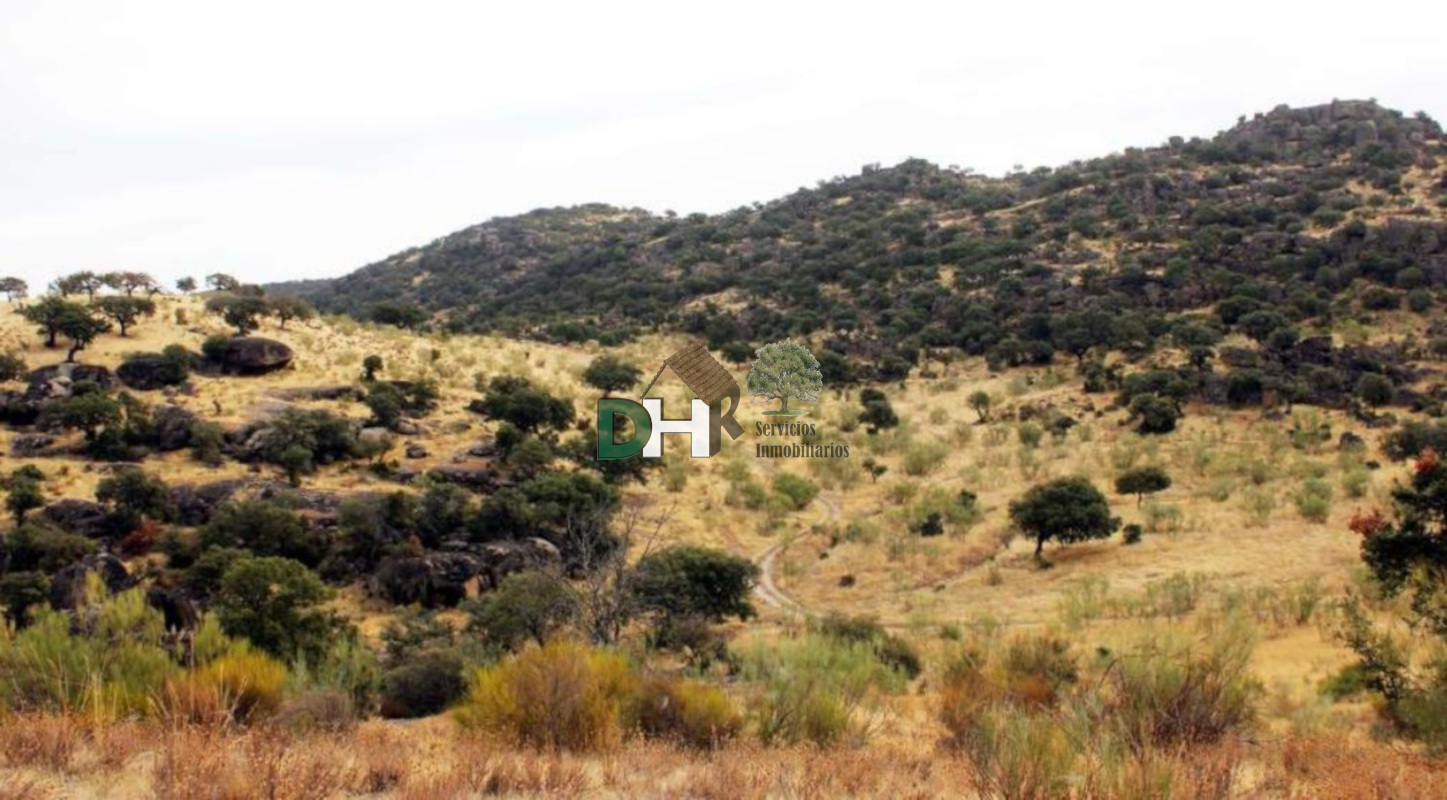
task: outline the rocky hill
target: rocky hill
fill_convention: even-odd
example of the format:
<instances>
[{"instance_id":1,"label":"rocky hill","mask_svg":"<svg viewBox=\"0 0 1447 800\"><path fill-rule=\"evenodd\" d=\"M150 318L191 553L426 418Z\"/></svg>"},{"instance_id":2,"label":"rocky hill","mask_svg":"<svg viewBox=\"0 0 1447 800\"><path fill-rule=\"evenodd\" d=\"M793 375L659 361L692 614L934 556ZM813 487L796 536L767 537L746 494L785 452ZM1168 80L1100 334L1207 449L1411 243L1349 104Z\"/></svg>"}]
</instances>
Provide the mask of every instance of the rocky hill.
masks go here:
<instances>
[{"instance_id":1,"label":"rocky hill","mask_svg":"<svg viewBox=\"0 0 1447 800\"><path fill-rule=\"evenodd\" d=\"M915 160L826 181L776 200L716 215L660 215L602 205L542 210L491 220L382 260L340 279L281 287L305 295L326 310L361 316L411 303L451 330L495 330L558 341L598 339L606 344L655 327L702 333L711 345L743 355L759 343L804 334L886 379L926 348L953 348L1005 362L1040 361L1056 350L1148 348L1170 330L1176 316L1232 300L1219 322L1226 331L1259 304L1299 327L1327 329L1342 315L1405 302L1403 293L1447 285L1447 185L1442 128L1424 114L1410 117L1368 101L1336 101L1308 108L1277 107L1207 139L1175 137L1160 146L995 178ZM1062 316L1091 311L1110 313L1113 323L1082 338Z\"/></svg>"}]
</instances>

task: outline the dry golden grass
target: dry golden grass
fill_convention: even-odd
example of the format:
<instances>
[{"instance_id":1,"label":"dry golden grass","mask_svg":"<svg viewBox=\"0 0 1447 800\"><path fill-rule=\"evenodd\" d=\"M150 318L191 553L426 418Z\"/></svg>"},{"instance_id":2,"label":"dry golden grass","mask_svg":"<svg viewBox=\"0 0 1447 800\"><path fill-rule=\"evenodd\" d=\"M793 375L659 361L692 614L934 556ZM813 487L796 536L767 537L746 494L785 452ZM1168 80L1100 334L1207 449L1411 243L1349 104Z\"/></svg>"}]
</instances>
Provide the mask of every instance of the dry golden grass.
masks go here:
<instances>
[{"instance_id":1,"label":"dry golden grass","mask_svg":"<svg viewBox=\"0 0 1447 800\"><path fill-rule=\"evenodd\" d=\"M268 726L249 729L138 724L127 729L125 750L108 757L99 753L107 748L91 731L78 736L63 766L18 762L10 751L0 763L0 797L303 799L317 800L359 796L438 799L474 797L695 797L699 798L850 797L934 798L990 796L987 786L965 758L939 749L927 738L860 749L765 748L743 743L710 754L640 741L599 755L500 750L479 739L458 735L443 718L409 723L368 722L349 733L294 736ZM1148 788L1164 774L1172 777L1172 797L1435 797L1447 790L1447 767L1409 752L1335 732L1293 733L1269 741L1232 741L1179 753L1158 753L1108 769L1086 766L1064 795L1059 787L1045 795L1098 798L1161 796ZM85 728L81 723L29 716L8 720L26 738L42 738L56 724Z\"/></svg>"}]
</instances>

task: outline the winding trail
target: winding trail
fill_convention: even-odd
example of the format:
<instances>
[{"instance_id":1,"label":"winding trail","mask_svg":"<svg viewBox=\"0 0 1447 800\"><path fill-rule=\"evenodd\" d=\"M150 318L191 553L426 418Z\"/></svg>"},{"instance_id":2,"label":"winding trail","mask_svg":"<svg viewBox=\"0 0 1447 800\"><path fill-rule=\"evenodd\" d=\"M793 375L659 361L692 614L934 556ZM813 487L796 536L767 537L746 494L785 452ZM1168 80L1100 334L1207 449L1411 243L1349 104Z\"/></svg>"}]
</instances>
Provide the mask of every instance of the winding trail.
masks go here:
<instances>
[{"instance_id":1,"label":"winding trail","mask_svg":"<svg viewBox=\"0 0 1447 800\"><path fill-rule=\"evenodd\" d=\"M790 616L801 617L809 615L809 609L788 595L779 588L774 578L774 571L777 558L787 546L788 541L779 541L771 544L752 559L759 568L759 578L754 588L754 594L763 605ZM831 493L821 491L811 503L823 509L827 524L836 526L842 517L842 506L838 498ZM766 459L759 459L760 467L772 477L778 471L776 466Z\"/></svg>"}]
</instances>

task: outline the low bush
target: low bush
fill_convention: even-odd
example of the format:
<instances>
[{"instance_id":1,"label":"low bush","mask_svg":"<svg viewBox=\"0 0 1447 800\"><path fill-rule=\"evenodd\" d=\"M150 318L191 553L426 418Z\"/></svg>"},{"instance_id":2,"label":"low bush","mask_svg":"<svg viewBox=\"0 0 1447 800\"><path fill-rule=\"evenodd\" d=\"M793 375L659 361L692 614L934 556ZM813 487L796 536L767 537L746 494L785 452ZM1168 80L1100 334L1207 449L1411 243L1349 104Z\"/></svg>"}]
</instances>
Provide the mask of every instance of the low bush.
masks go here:
<instances>
[{"instance_id":1,"label":"low bush","mask_svg":"<svg viewBox=\"0 0 1447 800\"><path fill-rule=\"evenodd\" d=\"M700 749L715 749L737 736L743 728L743 716L732 704L721 689L699 683L674 681L656 676L643 681L634 700L631 716L636 722L639 731L646 736Z\"/></svg>"},{"instance_id":2,"label":"low bush","mask_svg":"<svg viewBox=\"0 0 1447 800\"><path fill-rule=\"evenodd\" d=\"M528 649L497 664L480 669L473 678L464 701L453 713L464 729L486 733L513 744L548 750L558 749L584 751L606 749L619 744L625 730L623 712L636 690L637 678L624 657L611 651L595 650L575 643L559 641Z\"/></svg>"},{"instance_id":3,"label":"low bush","mask_svg":"<svg viewBox=\"0 0 1447 800\"><path fill-rule=\"evenodd\" d=\"M921 658L910 643L889 632L874 617L860 616L848 616L832 613L816 623L815 630L821 635L835 638L847 643L858 643L868 645L883 664L897 671L907 679L917 678L922 670Z\"/></svg>"},{"instance_id":4,"label":"low bush","mask_svg":"<svg viewBox=\"0 0 1447 800\"><path fill-rule=\"evenodd\" d=\"M902 459L902 466L906 474L912 477L922 477L932 473L943 464L949 453L949 448L941 442L927 441L911 443L905 450Z\"/></svg>"},{"instance_id":5,"label":"low bush","mask_svg":"<svg viewBox=\"0 0 1447 800\"><path fill-rule=\"evenodd\" d=\"M21 711L82 711L104 719L150 712L154 695L179 668L163 645L164 623L160 613L149 607L139 589L108 596L98 576L90 575L86 592L88 606L78 611L85 624L74 628L71 615L40 607L31 626L17 632L0 624L0 676L0 707Z\"/></svg>"},{"instance_id":6,"label":"low bush","mask_svg":"<svg viewBox=\"0 0 1447 800\"><path fill-rule=\"evenodd\" d=\"M779 473L773 481L774 489L777 494L787 499L792 509L802 509L808 506L818 494L819 488L816 484L803 477L788 473Z\"/></svg>"},{"instance_id":7,"label":"low bush","mask_svg":"<svg viewBox=\"0 0 1447 800\"><path fill-rule=\"evenodd\" d=\"M1248 672L1248 664L1255 642L1254 632L1236 622L1202 646L1165 636L1148 636L1119 659L1108 672L1104 714L1111 732L1137 753L1153 747L1206 745L1216 743L1232 732L1245 732L1255 720L1254 702L1262 687Z\"/></svg>"},{"instance_id":8,"label":"low bush","mask_svg":"<svg viewBox=\"0 0 1447 800\"><path fill-rule=\"evenodd\" d=\"M767 646L757 643L738 657L740 678L752 685L748 708L762 742L767 745L808 743L826 747L848 742L861 743L871 731L867 719L859 719L872 707L879 693L895 691L903 687L903 675L880 661L871 645L817 635L808 635Z\"/></svg>"},{"instance_id":9,"label":"low bush","mask_svg":"<svg viewBox=\"0 0 1447 800\"><path fill-rule=\"evenodd\" d=\"M334 734L349 731L355 727L359 716L350 696L344 692L333 689L325 689L305 692L286 700L273 718L278 726L297 735L307 735L315 733L325 733Z\"/></svg>"},{"instance_id":10,"label":"low bush","mask_svg":"<svg viewBox=\"0 0 1447 800\"><path fill-rule=\"evenodd\" d=\"M1304 518L1313 522L1325 522L1329 516L1333 491L1331 486L1323 480L1314 478L1304 482L1294 499L1299 514Z\"/></svg>"},{"instance_id":11,"label":"low bush","mask_svg":"<svg viewBox=\"0 0 1447 800\"><path fill-rule=\"evenodd\" d=\"M266 654L241 645L211 662L168 683L163 696L168 714L203 723L226 721L250 723L270 716L280 708L288 675L285 665Z\"/></svg>"},{"instance_id":12,"label":"low bush","mask_svg":"<svg viewBox=\"0 0 1447 800\"><path fill-rule=\"evenodd\" d=\"M462 659L454 653L443 651L427 651L385 673L382 679L380 713L385 718L415 718L439 713L463 696L467 688L463 673L464 667Z\"/></svg>"}]
</instances>

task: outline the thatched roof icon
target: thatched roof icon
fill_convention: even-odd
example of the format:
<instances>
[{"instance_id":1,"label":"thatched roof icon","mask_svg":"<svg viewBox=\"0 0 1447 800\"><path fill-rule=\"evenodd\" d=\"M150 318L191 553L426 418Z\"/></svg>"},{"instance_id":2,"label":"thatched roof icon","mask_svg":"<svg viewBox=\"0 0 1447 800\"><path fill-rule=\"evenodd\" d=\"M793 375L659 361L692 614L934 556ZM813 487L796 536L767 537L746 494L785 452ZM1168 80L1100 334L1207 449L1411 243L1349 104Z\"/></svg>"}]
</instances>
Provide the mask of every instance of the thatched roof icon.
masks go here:
<instances>
[{"instance_id":1,"label":"thatched roof icon","mask_svg":"<svg viewBox=\"0 0 1447 800\"><path fill-rule=\"evenodd\" d=\"M646 396L665 368L670 368L701 400L710 405L727 395L737 384L736 380L708 351L703 343L696 342L682 348L664 360L663 364L641 396Z\"/></svg>"}]
</instances>

